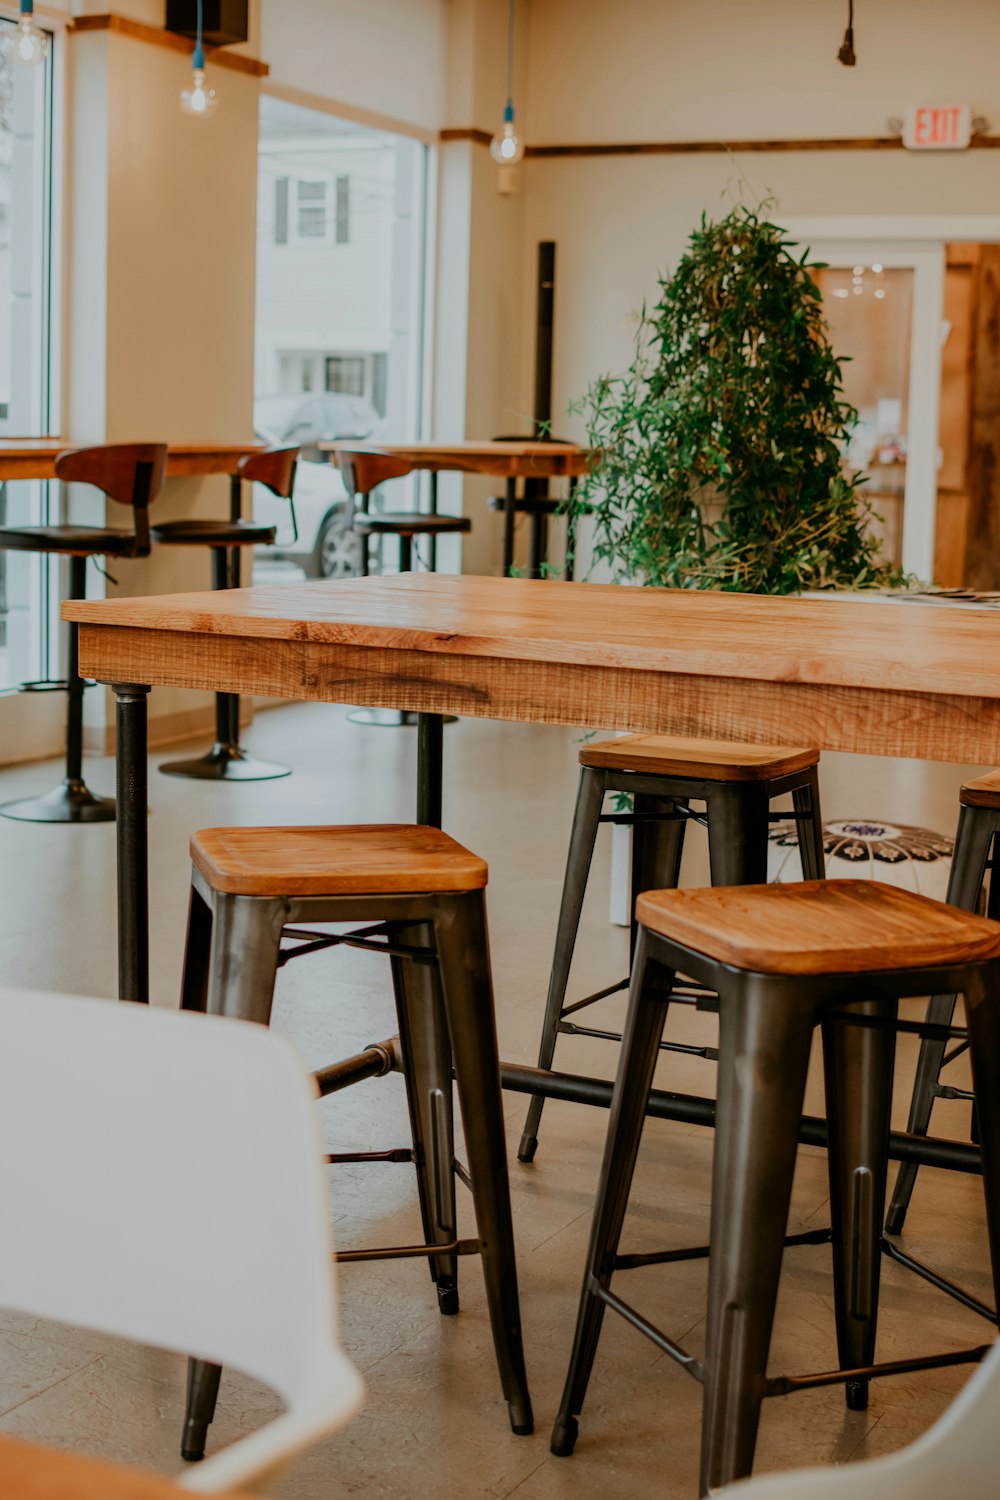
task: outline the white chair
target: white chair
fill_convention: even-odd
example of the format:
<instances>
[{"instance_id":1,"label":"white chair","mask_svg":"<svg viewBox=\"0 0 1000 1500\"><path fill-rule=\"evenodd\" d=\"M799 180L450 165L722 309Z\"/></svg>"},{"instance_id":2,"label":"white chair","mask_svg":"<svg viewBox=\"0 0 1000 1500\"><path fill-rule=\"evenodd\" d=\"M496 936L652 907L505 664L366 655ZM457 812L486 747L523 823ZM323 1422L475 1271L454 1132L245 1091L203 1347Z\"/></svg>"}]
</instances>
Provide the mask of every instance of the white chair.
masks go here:
<instances>
[{"instance_id":1,"label":"white chair","mask_svg":"<svg viewBox=\"0 0 1000 1500\"><path fill-rule=\"evenodd\" d=\"M996 1500L1000 1467L1000 1344L994 1346L950 1407L934 1425L912 1445L887 1457L834 1467L765 1475L728 1486L715 1493L730 1500L875 1500L939 1500L946 1494L960 1500Z\"/></svg>"},{"instance_id":2,"label":"white chair","mask_svg":"<svg viewBox=\"0 0 1000 1500\"><path fill-rule=\"evenodd\" d=\"M0 989L0 1193L5 1230L0 1245L0 1305L235 1367L266 1384L286 1402L286 1414L182 1475L182 1488L211 1494L252 1483L349 1420L363 1401L363 1381L338 1345L327 1199L313 1090L295 1050L280 1037L252 1024L58 995Z\"/></svg>"}]
</instances>

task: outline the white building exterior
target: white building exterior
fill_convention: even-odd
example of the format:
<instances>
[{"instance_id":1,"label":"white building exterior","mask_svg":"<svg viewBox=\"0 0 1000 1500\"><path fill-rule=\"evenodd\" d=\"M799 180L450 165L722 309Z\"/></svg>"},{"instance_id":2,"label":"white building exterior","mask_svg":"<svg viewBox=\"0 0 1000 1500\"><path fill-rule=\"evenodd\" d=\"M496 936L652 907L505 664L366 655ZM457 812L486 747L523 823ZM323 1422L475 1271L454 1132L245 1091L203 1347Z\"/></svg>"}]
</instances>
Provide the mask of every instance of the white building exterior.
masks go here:
<instances>
[{"instance_id":1,"label":"white building exterior","mask_svg":"<svg viewBox=\"0 0 1000 1500\"><path fill-rule=\"evenodd\" d=\"M363 128L265 96L262 102L259 159L255 393L259 397L328 391L364 396L370 400L393 433L409 434L414 426L418 395L420 305L418 296L423 208L423 148L413 141Z\"/></svg>"}]
</instances>

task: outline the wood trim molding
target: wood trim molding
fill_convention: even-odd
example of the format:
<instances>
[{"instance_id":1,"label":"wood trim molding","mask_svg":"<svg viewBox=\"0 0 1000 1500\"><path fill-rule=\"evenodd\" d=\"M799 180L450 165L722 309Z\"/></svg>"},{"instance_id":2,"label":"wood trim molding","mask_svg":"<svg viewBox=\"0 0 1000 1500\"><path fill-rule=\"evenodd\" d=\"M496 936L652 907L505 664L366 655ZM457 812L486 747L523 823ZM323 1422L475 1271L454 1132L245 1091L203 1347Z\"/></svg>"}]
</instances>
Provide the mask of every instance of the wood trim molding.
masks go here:
<instances>
[{"instance_id":1,"label":"wood trim molding","mask_svg":"<svg viewBox=\"0 0 1000 1500\"><path fill-rule=\"evenodd\" d=\"M429 145L437 144L441 135L436 129L423 127L331 98L273 80L268 80L263 86L263 92L270 96L344 120L351 121L372 129L382 130L417 140Z\"/></svg>"},{"instance_id":2,"label":"wood trim molding","mask_svg":"<svg viewBox=\"0 0 1000 1500\"><path fill-rule=\"evenodd\" d=\"M194 49L192 41L186 37L113 13L79 16L74 18L70 30L79 33L109 31L169 50L190 55ZM220 48L206 48L206 58L212 65L261 78L268 76L269 66L261 60Z\"/></svg>"},{"instance_id":3,"label":"wood trim molding","mask_svg":"<svg viewBox=\"0 0 1000 1500\"><path fill-rule=\"evenodd\" d=\"M441 144L456 142L470 142L488 147L493 139L489 132L474 128L445 128L439 132L438 139Z\"/></svg>"},{"instance_id":4,"label":"wood trim molding","mask_svg":"<svg viewBox=\"0 0 1000 1500\"><path fill-rule=\"evenodd\" d=\"M549 145L527 145L525 156L538 158L622 156L627 155L664 155L855 151L905 150L901 137L887 137L785 139L773 140L644 142ZM972 137L969 149L1000 149L1000 135Z\"/></svg>"},{"instance_id":5,"label":"wood trim molding","mask_svg":"<svg viewBox=\"0 0 1000 1500\"><path fill-rule=\"evenodd\" d=\"M582 144L526 145L525 156L530 159L557 158L596 158L612 156L721 154L802 152L895 151L904 149L901 137L884 137L812 138L774 140L623 142ZM462 141L488 146L492 138L488 132L474 128L449 128L440 130L438 139L442 143ZM969 149L1000 149L1000 135L979 135L972 138Z\"/></svg>"}]
</instances>

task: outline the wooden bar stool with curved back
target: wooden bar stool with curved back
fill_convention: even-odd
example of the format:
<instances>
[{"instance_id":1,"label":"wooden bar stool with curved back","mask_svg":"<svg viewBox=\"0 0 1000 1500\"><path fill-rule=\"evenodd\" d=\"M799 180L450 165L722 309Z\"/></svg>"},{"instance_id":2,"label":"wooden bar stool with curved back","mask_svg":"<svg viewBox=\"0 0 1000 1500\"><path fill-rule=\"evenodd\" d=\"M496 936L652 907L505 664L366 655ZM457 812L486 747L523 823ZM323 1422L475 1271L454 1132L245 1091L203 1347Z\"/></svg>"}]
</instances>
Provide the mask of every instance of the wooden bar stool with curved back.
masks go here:
<instances>
[{"instance_id":1,"label":"wooden bar stool with curved back","mask_svg":"<svg viewBox=\"0 0 1000 1500\"><path fill-rule=\"evenodd\" d=\"M242 482L263 483L273 494L290 502L293 531L297 537L293 493L299 449L293 446L248 455L241 459L231 485L231 515L225 520L194 518L164 523L153 528L152 537L158 544L208 546L212 551L213 590L240 587L241 548L273 544L277 528L241 518ZM216 693L216 741L205 755L162 765L159 770L167 774L198 779L238 781L274 779L290 774L290 767L253 758L239 745L239 698L236 694Z\"/></svg>"},{"instance_id":2,"label":"wooden bar stool with curved back","mask_svg":"<svg viewBox=\"0 0 1000 1500\"><path fill-rule=\"evenodd\" d=\"M1000 770L995 770L960 787L960 811L946 900L962 910L976 911L981 903L987 870L991 871L986 911L991 918L1000 918L1000 879L996 874L998 863L996 838L1000 831ZM968 1045L963 1033L949 1038L945 1032L953 1027L957 996L935 995L928 1002L926 1022L943 1029L941 1034L922 1038L911 1099L907 1130L911 1135L927 1136L935 1098L967 1099L973 1105L972 1124L975 1139L976 1120L974 1095L965 1089L940 1082L943 1069L965 1051ZM917 1163L903 1162L899 1167L886 1220L886 1231L891 1234L901 1234L918 1172ZM949 1039L956 1045L948 1052Z\"/></svg>"},{"instance_id":3,"label":"wooden bar stool with curved back","mask_svg":"<svg viewBox=\"0 0 1000 1500\"><path fill-rule=\"evenodd\" d=\"M69 558L69 598L76 600L86 597L86 564L88 557L138 558L150 555L149 507L163 486L168 448L162 443L107 445L68 450L56 456L55 476L63 483L91 484L108 498L131 509L132 529L65 524L0 528L0 549L60 555ZM68 628L66 687L68 701L65 776L61 785L43 796L10 802L0 807L3 816L24 821L72 823L114 821L115 800L93 794L83 780L83 710L84 682L78 671L78 625L71 622ZM46 683L26 687L60 686Z\"/></svg>"},{"instance_id":4,"label":"wooden bar stool with curved back","mask_svg":"<svg viewBox=\"0 0 1000 1500\"><path fill-rule=\"evenodd\" d=\"M825 874L818 774L819 751L644 734L609 738L586 745L580 752L580 781L571 834L537 1066L551 1070L557 1038L562 1033L621 1041L619 1032L584 1027L569 1017L628 986L627 978L567 1006L566 992L598 828L605 821L632 826L630 951L634 952L636 938L635 901L641 891L678 885L686 824L694 820L707 828L712 885L740 885L766 881L769 823L788 815L769 811L772 800L790 794L803 852L803 872L811 879ZM517 1154L522 1162L530 1162L535 1154L544 1096L532 1097ZM602 812L608 792L631 798L631 811ZM663 1049L693 1051L668 1042ZM713 1058L715 1049L704 1049L701 1054ZM703 804L703 813L692 808L692 803Z\"/></svg>"},{"instance_id":5,"label":"wooden bar stool with curved back","mask_svg":"<svg viewBox=\"0 0 1000 1500\"><path fill-rule=\"evenodd\" d=\"M411 824L338 827L214 828L193 835L191 900L181 1007L269 1024L277 969L291 958L343 942L389 956L400 1036L380 1049L401 1058L411 1125L412 1150L338 1155L336 1162L372 1160L413 1161L424 1232L422 1245L349 1253L347 1259L427 1258L442 1314L458 1313L457 1257L474 1252L481 1257L497 1362L514 1432L531 1432L532 1418L523 1357L485 902L486 863L438 829ZM214 1413L220 1367L192 1362L184 1445L185 1457L199 1457ZM456 1173L471 1187L479 1239L459 1240L455 1204ZM454 1163L453 1074L464 1125L468 1171ZM315 923L361 923L360 929L332 936Z\"/></svg>"},{"instance_id":6,"label":"wooden bar stool with curved back","mask_svg":"<svg viewBox=\"0 0 1000 1500\"><path fill-rule=\"evenodd\" d=\"M352 527L362 535L361 576L368 576L370 567L369 547L371 538L394 534L399 540L399 572L412 571L414 538L428 536L433 544L440 535L468 533L472 527L468 519L435 513L407 512L373 512L370 507L372 493L383 483L410 475L414 469L410 462L377 448L346 449L338 446L336 456L353 509ZM392 709L363 708L350 713L349 718L354 722L383 727L414 726L418 721L418 714ZM453 716L449 716L444 722L453 722Z\"/></svg>"},{"instance_id":7,"label":"wooden bar stool with curved back","mask_svg":"<svg viewBox=\"0 0 1000 1500\"><path fill-rule=\"evenodd\" d=\"M982 1167L995 1294L1000 1289L1000 924L886 884L839 880L644 893L638 900L639 931L626 1024L569 1371L550 1446L557 1456L572 1453L606 1306L621 1314L704 1385L700 1488L703 1495L751 1472L762 1398L832 1383L830 1373L768 1378L767 1365L792 1188L799 1128L814 1030L822 1026L828 1123L834 1295L840 1378L850 1410L867 1407L869 1381L876 1376L981 1357L983 1347L877 1365L875 1359L882 1219L886 1187L897 1001L946 989L963 992L969 1012L972 1064L981 1103ZM707 1331L703 1359L694 1359L610 1288L614 1272L691 1257L676 1251L620 1256L619 1245L674 974L689 973L718 995L720 1042L711 1206Z\"/></svg>"}]
</instances>

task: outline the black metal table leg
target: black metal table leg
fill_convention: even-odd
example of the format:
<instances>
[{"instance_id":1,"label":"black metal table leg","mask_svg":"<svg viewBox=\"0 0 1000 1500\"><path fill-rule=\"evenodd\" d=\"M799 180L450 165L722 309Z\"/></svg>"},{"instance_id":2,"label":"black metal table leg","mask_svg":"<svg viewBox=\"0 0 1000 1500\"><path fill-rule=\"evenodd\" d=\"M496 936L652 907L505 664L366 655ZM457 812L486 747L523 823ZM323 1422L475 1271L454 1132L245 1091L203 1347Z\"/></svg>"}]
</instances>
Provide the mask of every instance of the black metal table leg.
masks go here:
<instances>
[{"instance_id":1,"label":"black metal table leg","mask_svg":"<svg viewBox=\"0 0 1000 1500\"><path fill-rule=\"evenodd\" d=\"M504 529L503 536L503 558L502 577L510 576L514 560L514 541L516 490L517 483L516 478L512 477L506 480L505 499L503 518Z\"/></svg>"},{"instance_id":2,"label":"black metal table leg","mask_svg":"<svg viewBox=\"0 0 1000 1500\"><path fill-rule=\"evenodd\" d=\"M418 718L417 741L417 822L422 825L442 827L443 785L443 717L437 714L419 713Z\"/></svg>"},{"instance_id":3,"label":"black metal table leg","mask_svg":"<svg viewBox=\"0 0 1000 1500\"><path fill-rule=\"evenodd\" d=\"M149 932L147 806L147 704L150 687L141 685L113 684L116 701L117 852L119 999L143 1003L149 1002Z\"/></svg>"},{"instance_id":4,"label":"black metal table leg","mask_svg":"<svg viewBox=\"0 0 1000 1500\"><path fill-rule=\"evenodd\" d=\"M437 470L430 470L429 475L429 514L434 515L438 513L438 474ZM428 566L430 572L436 572L437 548L437 536L432 532L428 541Z\"/></svg>"}]
</instances>

